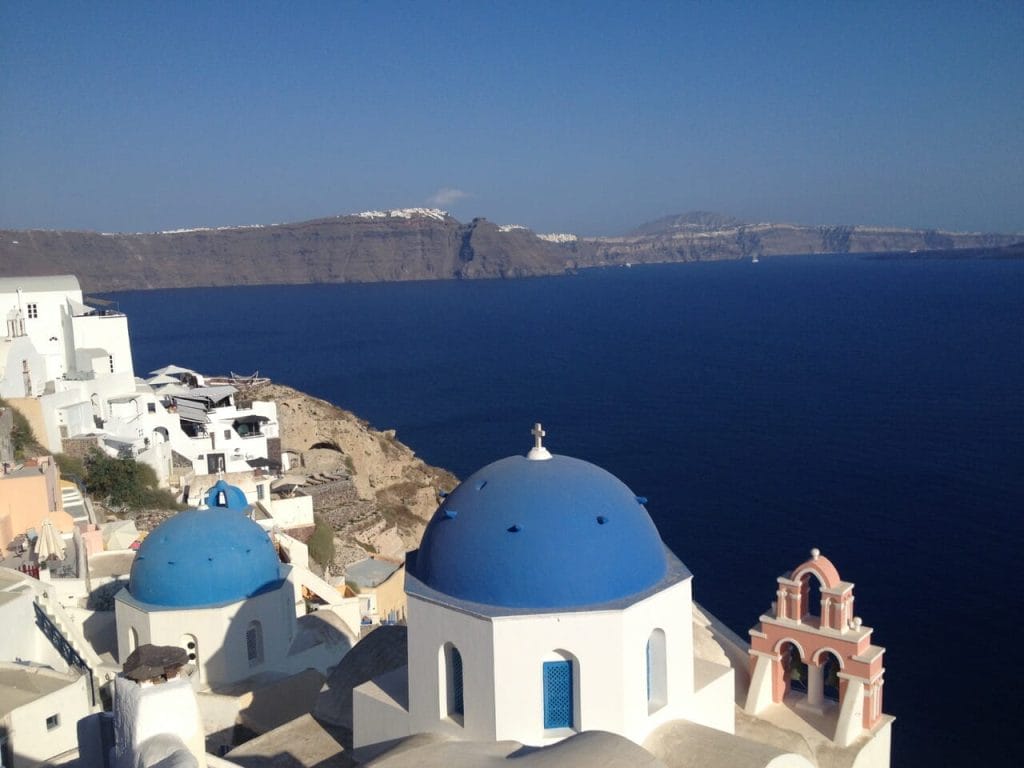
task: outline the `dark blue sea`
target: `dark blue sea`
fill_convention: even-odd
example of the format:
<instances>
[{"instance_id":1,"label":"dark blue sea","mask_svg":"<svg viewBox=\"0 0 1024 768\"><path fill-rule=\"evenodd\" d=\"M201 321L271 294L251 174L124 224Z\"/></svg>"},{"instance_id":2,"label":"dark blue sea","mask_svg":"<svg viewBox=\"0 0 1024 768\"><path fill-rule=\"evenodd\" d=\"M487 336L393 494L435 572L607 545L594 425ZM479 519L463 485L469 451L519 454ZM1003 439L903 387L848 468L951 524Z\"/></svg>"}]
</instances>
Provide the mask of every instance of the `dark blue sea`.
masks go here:
<instances>
[{"instance_id":1,"label":"dark blue sea","mask_svg":"<svg viewBox=\"0 0 1024 768\"><path fill-rule=\"evenodd\" d=\"M550 450L597 462L644 496L666 542L693 571L696 599L743 635L774 598L775 579L819 547L856 586L856 609L886 652L885 711L894 714L894 766L1011 765L1007 743L1020 728L1019 696L1024 684L1017 645L1022 642L1024 522L1024 260L887 260L789 257L763 260L594 270L564 277L495 281L174 290L112 294L129 317L137 372L174 362L208 373L260 373L353 410L380 428L391 428L424 459L464 476L492 460L529 449L533 422L543 421Z\"/></svg>"}]
</instances>

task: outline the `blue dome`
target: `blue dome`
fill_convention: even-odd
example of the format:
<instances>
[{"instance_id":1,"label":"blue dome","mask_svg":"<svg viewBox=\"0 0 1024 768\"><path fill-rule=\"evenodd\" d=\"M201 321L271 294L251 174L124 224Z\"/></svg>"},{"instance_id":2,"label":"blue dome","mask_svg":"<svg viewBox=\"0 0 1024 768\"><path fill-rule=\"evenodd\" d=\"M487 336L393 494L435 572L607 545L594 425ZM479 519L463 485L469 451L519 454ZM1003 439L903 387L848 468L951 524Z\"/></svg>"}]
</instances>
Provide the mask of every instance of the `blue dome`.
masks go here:
<instances>
[{"instance_id":1,"label":"blue dome","mask_svg":"<svg viewBox=\"0 0 1024 768\"><path fill-rule=\"evenodd\" d=\"M429 523L410 571L422 584L446 596L482 604L512 608L551 609L589 606L637 595L657 585L668 573L669 563L657 529L642 504L628 487L608 472L588 462L558 455L546 460L531 460L517 455L492 463L472 475L445 499Z\"/></svg>"},{"instance_id":2,"label":"blue dome","mask_svg":"<svg viewBox=\"0 0 1024 768\"><path fill-rule=\"evenodd\" d=\"M243 491L239 488L229 484L220 478L209 490L204 499L204 505L211 509L216 508L242 511L248 507L249 503Z\"/></svg>"},{"instance_id":3,"label":"blue dome","mask_svg":"<svg viewBox=\"0 0 1024 768\"><path fill-rule=\"evenodd\" d=\"M194 607L232 602L252 596L275 586L281 582L280 565L275 549L266 532L257 524L238 512L221 509L183 511L173 516L153 530L142 542L131 569L128 591L138 601L166 607Z\"/></svg>"}]
</instances>

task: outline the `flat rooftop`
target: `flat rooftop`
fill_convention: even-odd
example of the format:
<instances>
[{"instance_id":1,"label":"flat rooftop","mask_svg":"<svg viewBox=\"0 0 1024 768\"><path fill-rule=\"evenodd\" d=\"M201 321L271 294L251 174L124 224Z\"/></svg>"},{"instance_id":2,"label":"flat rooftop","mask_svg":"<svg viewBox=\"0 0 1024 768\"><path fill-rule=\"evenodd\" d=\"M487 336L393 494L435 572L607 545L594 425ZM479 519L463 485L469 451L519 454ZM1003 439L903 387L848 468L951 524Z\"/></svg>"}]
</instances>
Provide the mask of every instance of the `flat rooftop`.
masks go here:
<instances>
[{"instance_id":1,"label":"flat rooftop","mask_svg":"<svg viewBox=\"0 0 1024 768\"><path fill-rule=\"evenodd\" d=\"M63 674L48 668L25 666L4 662L0 666L0 716L6 715L24 705L30 703L75 683L80 676L76 674Z\"/></svg>"}]
</instances>

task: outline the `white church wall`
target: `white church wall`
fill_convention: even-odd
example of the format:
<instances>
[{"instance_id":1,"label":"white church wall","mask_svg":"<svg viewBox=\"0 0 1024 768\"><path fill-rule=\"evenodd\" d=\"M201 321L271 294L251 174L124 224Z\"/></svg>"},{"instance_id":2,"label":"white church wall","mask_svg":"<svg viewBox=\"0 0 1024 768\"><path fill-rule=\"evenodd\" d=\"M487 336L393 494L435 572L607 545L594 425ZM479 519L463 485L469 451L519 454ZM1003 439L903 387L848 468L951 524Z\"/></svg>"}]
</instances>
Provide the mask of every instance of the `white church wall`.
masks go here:
<instances>
[{"instance_id":1,"label":"white church wall","mask_svg":"<svg viewBox=\"0 0 1024 768\"><path fill-rule=\"evenodd\" d=\"M692 594L692 578L687 578L627 608L623 616L624 647L629 650L623 657L626 677L629 682L629 705L626 709L623 734L638 743L642 742L651 731L663 723L690 715L694 693ZM647 691L647 644L655 629L664 632L664 694L649 702ZM732 702L726 707L731 716Z\"/></svg>"},{"instance_id":2,"label":"white church wall","mask_svg":"<svg viewBox=\"0 0 1024 768\"><path fill-rule=\"evenodd\" d=\"M687 711L686 718L690 721L732 734L735 734L735 713L734 709L735 695L734 670L730 667L717 664L696 657L694 661L695 687L692 703Z\"/></svg>"},{"instance_id":3,"label":"white church wall","mask_svg":"<svg viewBox=\"0 0 1024 768\"><path fill-rule=\"evenodd\" d=\"M502 677L496 683L497 739L516 739L529 745L541 745L555 742L576 731L601 729L621 733L624 721L626 679L623 617L620 611L565 613L495 618L495 665ZM574 683L574 721L572 729L545 730L544 722L543 662L561 658L572 659Z\"/></svg>"},{"instance_id":4,"label":"white church wall","mask_svg":"<svg viewBox=\"0 0 1024 768\"><path fill-rule=\"evenodd\" d=\"M134 644L177 645L195 653L198 672L193 678L197 687L235 682L265 671L279 668L268 662L286 659L294 635L295 619L290 583L285 581L280 588L241 601L213 607L145 610L143 605L116 599L119 658L125 659ZM262 642L262 651L257 658L250 660L248 652L247 633L253 621L258 621ZM188 649L183 641L193 637L197 648ZM133 641L132 629L137 633L137 639Z\"/></svg>"},{"instance_id":5,"label":"white church wall","mask_svg":"<svg viewBox=\"0 0 1024 768\"><path fill-rule=\"evenodd\" d=\"M890 765L891 747L892 720L890 719L876 729L864 743L858 752L852 768L886 768Z\"/></svg>"},{"instance_id":6,"label":"white church wall","mask_svg":"<svg viewBox=\"0 0 1024 768\"><path fill-rule=\"evenodd\" d=\"M506 682L505 670L501 668L494 651L493 625L489 620L443 607L409 595L407 608L410 732L441 732L460 739L491 740L503 737L496 735L494 686L496 663L502 671L502 683ZM456 717L441 717L448 693L440 687L441 654L445 643L452 643L458 650L462 659L464 712L461 724ZM514 685L515 676L509 675L509 684Z\"/></svg>"},{"instance_id":7,"label":"white church wall","mask_svg":"<svg viewBox=\"0 0 1024 768\"><path fill-rule=\"evenodd\" d=\"M353 689L353 722L360 724L353 734L353 744L356 759L364 763L393 745L395 741L410 735L410 718L408 710L408 667L403 667L388 672Z\"/></svg>"}]
</instances>

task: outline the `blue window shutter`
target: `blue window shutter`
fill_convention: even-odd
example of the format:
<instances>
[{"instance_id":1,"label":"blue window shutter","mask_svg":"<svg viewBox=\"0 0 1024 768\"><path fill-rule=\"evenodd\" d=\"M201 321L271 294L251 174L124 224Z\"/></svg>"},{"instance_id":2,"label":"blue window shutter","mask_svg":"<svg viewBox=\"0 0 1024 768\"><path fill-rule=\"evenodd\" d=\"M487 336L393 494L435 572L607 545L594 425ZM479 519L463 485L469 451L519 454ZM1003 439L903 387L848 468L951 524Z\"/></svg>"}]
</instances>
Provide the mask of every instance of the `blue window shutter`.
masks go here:
<instances>
[{"instance_id":1,"label":"blue window shutter","mask_svg":"<svg viewBox=\"0 0 1024 768\"><path fill-rule=\"evenodd\" d=\"M552 661L543 663L544 693L544 727L548 729L573 727L573 684L572 661Z\"/></svg>"},{"instance_id":2,"label":"blue window shutter","mask_svg":"<svg viewBox=\"0 0 1024 768\"><path fill-rule=\"evenodd\" d=\"M461 654L457 649L452 648L451 653L451 668L453 695L452 702L452 710L451 714L464 715L463 668Z\"/></svg>"},{"instance_id":3,"label":"blue window shutter","mask_svg":"<svg viewBox=\"0 0 1024 768\"><path fill-rule=\"evenodd\" d=\"M652 676L653 672L652 667L652 650L651 641L649 638L646 645L646 669L647 691L647 701L650 702L652 697Z\"/></svg>"}]
</instances>

